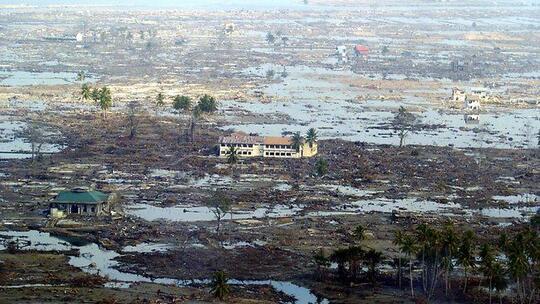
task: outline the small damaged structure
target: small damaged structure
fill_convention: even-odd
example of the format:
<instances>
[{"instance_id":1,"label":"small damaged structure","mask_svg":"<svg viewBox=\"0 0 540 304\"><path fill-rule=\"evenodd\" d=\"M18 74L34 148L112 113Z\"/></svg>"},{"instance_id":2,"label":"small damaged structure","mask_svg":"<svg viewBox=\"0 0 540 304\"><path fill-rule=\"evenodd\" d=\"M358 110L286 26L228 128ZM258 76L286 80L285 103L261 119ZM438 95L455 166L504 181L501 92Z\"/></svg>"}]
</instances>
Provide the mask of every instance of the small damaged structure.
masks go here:
<instances>
[{"instance_id":1,"label":"small damaged structure","mask_svg":"<svg viewBox=\"0 0 540 304\"><path fill-rule=\"evenodd\" d=\"M249 135L241 133L234 133L230 135L221 137L219 141L219 153L220 157L226 157L231 151L231 147L233 147L239 157L259 157L282 158L295 158L310 157L314 156L318 153L317 148L317 142L310 144L304 141L297 146L296 148L291 137L281 137L267 136L263 137L254 135Z\"/></svg>"},{"instance_id":2,"label":"small damaged structure","mask_svg":"<svg viewBox=\"0 0 540 304\"><path fill-rule=\"evenodd\" d=\"M85 187L79 187L68 191L64 191L59 193L50 205L50 215L55 218L60 218L70 214L89 215L97 216L105 214L109 212L110 204L109 200L110 196L109 195L99 191L91 190Z\"/></svg>"},{"instance_id":3,"label":"small damaged structure","mask_svg":"<svg viewBox=\"0 0 540 304\"><path fill-rule=\"evenodd\" d=\"M454 87L452 90L451 101L455 102L464 103L466 99L466 93L462 90L458 88Z\"/></svg>"},{"instance_id":4,"label":"small damaged structure","mask_svg":"<svg viewBox=\"0 0 540 304\"><path fill-rule=\"evenodd\" d=\"M347 47L343 45L336 47L336 56L337 56L339 61L342 62L347 62L348 60L348 56Z\"/></svg>"}]
</instances>

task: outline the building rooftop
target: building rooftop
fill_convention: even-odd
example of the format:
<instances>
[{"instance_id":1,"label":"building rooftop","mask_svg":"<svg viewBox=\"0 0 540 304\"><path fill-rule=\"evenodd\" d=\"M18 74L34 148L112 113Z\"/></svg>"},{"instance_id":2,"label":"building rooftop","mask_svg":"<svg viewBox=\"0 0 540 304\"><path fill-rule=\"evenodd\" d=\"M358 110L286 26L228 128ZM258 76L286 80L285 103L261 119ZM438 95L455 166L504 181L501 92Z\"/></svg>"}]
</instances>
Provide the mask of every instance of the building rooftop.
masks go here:
<instances>
[{"instance_id":1,"label":"building rooftop","mask_svg":"<svg viewBox=\"0 0 540 304\"><path fill-rule=\"evenodd\" d=\"M95 204L107 201L108 195L99 191L92 191L88 190L74 189L75 190L60 192L54 201L54 202L59 203L72 203L91 204Z\"/></svg>"},{"instance_id":2,"label":"building rooftop","mask_svg":"<svg viewBox=\"0 0 540 304\"><path fill-rule=\"evenodd\" d=\"M290 137L278 137L266 136L268 137L264 137L264 144L267 145L291 145L292 143L292 141Z\"/></svg>"},{"instance_id":3,"label":"building rooftop","mask_svg":"<svg viewBox=\"0 0 540 304\"><path fill-rule=\"evenodd\" d=\"M240 133L234 133L229 136L224 136L220 138L220 143L227 144L262 144L264 140L263 137L258 136L254 136Z\"/></svg>"}]
</instances>

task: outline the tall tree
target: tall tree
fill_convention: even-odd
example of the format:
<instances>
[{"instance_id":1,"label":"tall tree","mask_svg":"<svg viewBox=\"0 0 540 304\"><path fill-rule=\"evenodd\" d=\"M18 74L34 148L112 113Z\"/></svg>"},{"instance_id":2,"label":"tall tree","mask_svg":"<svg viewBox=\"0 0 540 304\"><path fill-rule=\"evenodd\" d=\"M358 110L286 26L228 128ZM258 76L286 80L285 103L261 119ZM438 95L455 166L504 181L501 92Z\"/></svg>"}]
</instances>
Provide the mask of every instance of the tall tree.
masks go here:
<instances>
[{"instance_id":1,"label":"tall tree","mask_svg":"<svg viewBox=\"0 0 540 304\"><path fill-rule=\"evenodd\" d=\"M211 286L211 291L215 298L216 298L222 301L226 299L230 293L230 287L228 283L228 278L225 272L223 271L218 271L213 274Z\"/></svg>"},{"instance_id":2,"label":"tall tree","mask_svg":"<svg viewBox=\"0 0 540 304\"><path fill-rule=\"evenodd\" d=\"M412 265L413 261L413 255L415 255L417 251L417 247L415 241L415 240L411 235L407 234L403 234L402 239L400 246L401 251L408 255L409 263L409 278L410 284L411 294L414 298L414 290L413 273L413 269Z\"/></svg>"},{"instance_id":3,"label":"tall tree","mask_svg":"<svg viewBox=\"0 0 540 304\"><path fill-rule=\"evenodd\" d=\"M394 128L397 132L400 139L399 147L401 147L404 145L404 141L406 137L411 130L413 126L416 121L416 117L412 114L407 111L402 105L396 114L394 118L393 124Z\"/></svg>"},{"instance_id":4,"label":"tall tree","mask_svg":"<svg viewBox=\"0 0 540 304\"><path fill-rule=\"evenodd\" d=\"M315 164L315 171L317 175L317 176L321 177L327 174L328 172L328 162L323 158L318 158Z\"/></svg>"},{"instance_id":5,"label":"tall tree","mask_svg":"<svg viewBox=\"0 0 540 304\"><path fill-rule=\"evenodd\" d=\"M449 288L451 289L450 281L451 272L453 269L453 262L457 251L459 239L454 226L453 223L449 222L444 227L441 234L442 255L443 253L442 261L442 265L444 270L445 288L445 293L447 296Z\"/></svg>"},{"instance_id":6,"label":"tall tree","mask_svg":"<svg viewBox=\"0 0 540 304\"><path fill-rule=\"evenodd\" d=\"M220 192L215 192L212 196L207 202L207 205L216 218L217 222L216 233L220 234L221 222L226 215L231 212L231 208L232 202L230 198L224 194Z\"/></svg>"},{"instance_id":7,"label":"tall tree","mask_svg":"<svg viewBox=\"0 0 540 304\"><path fill-rule=\"evenodd\" d=\"M185 112L190 110L192 106L192 100L189 96L181 95L177 95L174 99L173 104L173 108L179 112Z\"/></svg>"},{"instance_id":8,"label":"tall tree","mask_svg":"<svg viewBox=\"0 0 540 304\"><path fill-rule=\"evenodd\" d=\"M101 110L105 113L106 113L106 111L112 107L112 96L111 92L109 88L105 86L99 91L99 106Z\"/></svg>"},{"instance_id":9,"label":"tall tree","mask_svg":"<svg viewBox=\"0 0 540 304\"><path fill-rule=\"evenodd\" d=\"M492 283L494 274L493 272L495 263L495 258L494 251L490 244L486 243L481 245L479 254L480 258L480 269L484 277L488 279L489 297L489 303L491 304L492 298L492 291L493 287Z\"/></svg>"},{"instance_id":10,"label":"tall tree","mask_svg":"<svg viewBox=\"0 0 540 304\"><path fill-rule=\"evenodd\" d=\"M396 230L394 234L393 244L398 247L399 252L398 253L397 274L397 275L398 286L400 290L402 287L402 252L403 236L404 236L402 231L400 230Z\"/></svg>"},{"instance_id":11,"label":"tall tree","mask_svg":"<svg viewBox=\"0 0 540 304\"><path fill-rule=\"evenodd\" d=\"M316 276L317 280L324 280L326 273L326 271L331 265L329 258L325 255L322 249L321 249L315 253L313 257L313 259L316 265Z\"/></svg>"},{"instance_id":12,"label":"tall tree","mask_svg":"<svg viewBox=\"0 0 540 304\"><path fill-rule=\"evenodd\" d=\"M367 263L368 267L368 276L371 282L373 287L375 286L377 274L377 266L382 262L383 258L382 252L374 250L375 249L370 249L365 253L364 257Z\"/></svg>"},{"instance_id":13,"label":"tall tree","mask_svg":"<svg viewBox=\"0 0 540 304\"><path fill-rule=\"evenodd\" d=\"M296 150L297 153L299 153L302 145L303 145L304 139L301 134L300 132L295 132L292 137L291 140L292 144L292 148Z\"/></svg>"},{"instance_id":14,"label":"tall tree","mask_svg":"<svg viewBox=\"0 0 540 304\"><path fill-rule=\"evenodd\" d=\"M86 101L92 99L92 94L91 89L89 85L85 83L85 84L82 85L81 90L81 100Z\"/></svg>"},{"instance_id":15,"label":"tall tree","mask_svg":"<svg viewBox=\"0 0 540 304\"><path fill-rule=\"evenodd\" d=\"M468 277L470 271L476 267L475 255L474 250L475 250L474 241L474 234L471 230L467 230L464 234L460 241L460 245L458 249L458 253L457 257L458 259L458 263L463 267L465 279L464 283L463 292L465 293L467 289Z\"/></svg>"},{"instance_id":16,"label":"tall tree","mask_svg":"<svg viewBox=\"0 0 540 304\"><path fill-rule=\"evenodd\" d=\"M217 109L218 104L216 99L212 96L205 94L199 100L198 106L201 112L204 113L213 113L218 110Z\"/></svg>"},{"instance_id":17,"label":"tall tree","mask_svg":"<svg viewBox=\"0 0 540 304\"><path fill-rule=\"evenodd\" d=\"M238 158L238 153L237 149L233 146L231 146L227 152L227 162L230 164L235 164L238 162L239 156Z\"/></svg>"},{"instance_id":18,"label":"tall tree","mask_svg":"<svg viewBox=\"0 0 540 304\"><path fill-rule=\"evenodd\" d=\"M157 109L163 108L164 106L164 98L165 100L163 93L161 92L160 91L156 97L156 105Z\"/></svg>"},{"instance_id":19,"label":"tall tree","mask_svg":"<svg viewBox=\"0 0 540 304\"><path fill-rule=\"evenodd\" d=\"M307 132L306 137L306 141L308 144L311 149L316 142L318 138L318 136L317 132L314 128L310 128Z\"/></svg>"}]
</instances>

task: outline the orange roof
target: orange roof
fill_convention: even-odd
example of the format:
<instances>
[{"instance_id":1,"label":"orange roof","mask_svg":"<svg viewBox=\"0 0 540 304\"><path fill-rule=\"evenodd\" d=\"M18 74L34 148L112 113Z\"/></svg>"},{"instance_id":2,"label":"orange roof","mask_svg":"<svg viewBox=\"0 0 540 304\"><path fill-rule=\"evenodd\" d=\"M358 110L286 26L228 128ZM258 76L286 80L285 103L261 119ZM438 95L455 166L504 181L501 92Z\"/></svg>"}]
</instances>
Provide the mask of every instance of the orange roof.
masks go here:
<instances>
[{"instance_id":1,"label":"orange roof","mask_svg":"<svg viewBox=\"0 0 540 304\"><path fill-rule=\"evenodd\" d=\"M291 145L292 143L292 141L290 137L277 137L267 136L265 137L264 138L264 144L267 145Z\"/></svg>"}]
</instances>

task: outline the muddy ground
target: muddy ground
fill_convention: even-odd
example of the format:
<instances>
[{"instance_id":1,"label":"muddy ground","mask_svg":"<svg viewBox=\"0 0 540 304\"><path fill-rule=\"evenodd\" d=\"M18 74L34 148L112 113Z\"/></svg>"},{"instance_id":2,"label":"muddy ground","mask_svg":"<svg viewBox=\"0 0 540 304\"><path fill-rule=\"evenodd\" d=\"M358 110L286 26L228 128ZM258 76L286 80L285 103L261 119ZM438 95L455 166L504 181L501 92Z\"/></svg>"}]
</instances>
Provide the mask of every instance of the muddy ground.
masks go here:
<instances>
[{"instance_id":1,"label":"muddy ground","mask_svg":"<svg viewBox=\"0 0 540 304\"><path fill-rule=\"evenodd\" d=\"M478 14L478 3L453 4L452 9L413 4L414 11L388 0L379 7L348 1L332 1L340 7L311 7L321 1L310 1L306 8L276 11L236 9L232 11L135 10L126 12L115 8L12 8L0 10L0 144L18 143L16 148L0 152L0 231L36 229L97 244L116 253L114 269L151 278L206 279L216 270L226 270L232 279L270 279L296 283L335 303L377 302L381 303L412 302L405 291L395 289L389 269L383 268L380 286L344 286L336 282L322 284L314 279L313 253L322 248L327 253L355 242L351 231L360 223L368 229L363 245L383 251L387 267L397 252L392 242L394 231L423 222L438 224L450 220L489 239L526 221L538 210L540 154L537 144L539 77L537 6L505 5ZM1 287L2 301L28 303L49 297L53 303L120 299L126 303L141 299L198 303L212 301L207 284L179 287L154 283L134 283L130 288L80 287L80 280L95 277L68 263L74 253L30 252L11 254L1 250L0 257L12 274L1 285L52 284L59 286L11 288ZM319 129L319 157L297 160L243 159L232 166L216 156L216 140L234 129L270 135L307 130L310 126ZM58 221L47 218L48 204L58 192L78 186L89 186L118 196L111 215L100 217L75 217ZM190 117L171 110L172 97L183 93L195 98L208 92L220 101L218 112L199 119L193 143L185 136ZM231 303L272 303L291 299L267 285L233 285ZM469 91L480 88L499 98L499 102L483 103L480 113L470 113L449 99L453 86ZM220 234L216 233L216 221L204 203L215 190L225 191L233 199L233 212L223 220ZM105 114L93 103L81 100L81 84L111 87L115 105ZM401 147L391 120L401 105L420 118ZM29 157L30 138L11 127L33 124L46 131L44 153L33 162ZM336 46L344 45L350 50L357 44L369 46L369 56L351 56L347 62L340 62L334 54ZM130 138L126 102L140 100L135 138ZM330 168L325 176L316 176L314 168L317 158L327 159ZM79 32L86 33L83 42L50 40L55 37L72 36ZM161 91L166 98L165 106L157 109L154 98ZM225 35L223 25L234 21L237 30ZM268 32L278 37L272 44L265 40ZM75 79L78 71L85 71L86 80ZM480 116L470 123L469 114Z\"/></svg>"}]
</instances>

